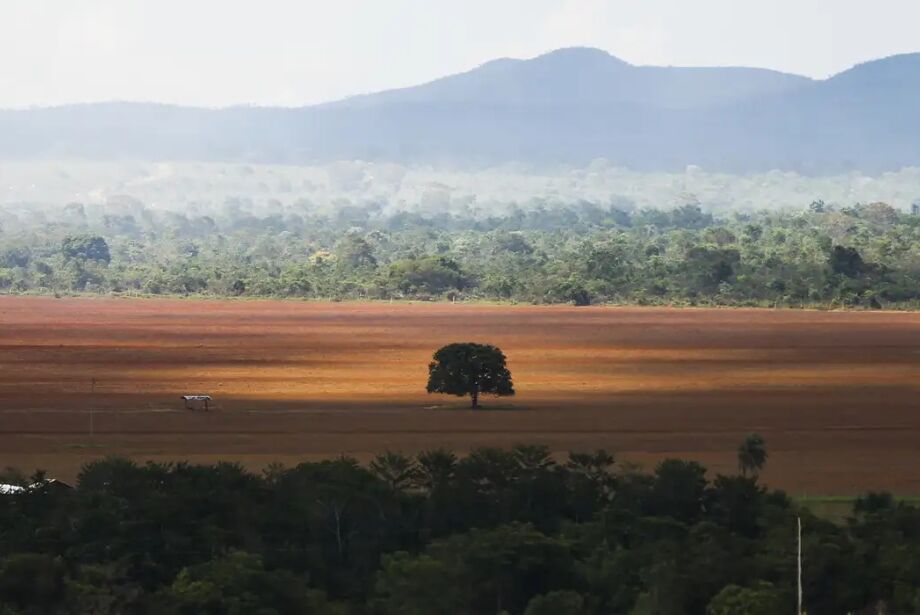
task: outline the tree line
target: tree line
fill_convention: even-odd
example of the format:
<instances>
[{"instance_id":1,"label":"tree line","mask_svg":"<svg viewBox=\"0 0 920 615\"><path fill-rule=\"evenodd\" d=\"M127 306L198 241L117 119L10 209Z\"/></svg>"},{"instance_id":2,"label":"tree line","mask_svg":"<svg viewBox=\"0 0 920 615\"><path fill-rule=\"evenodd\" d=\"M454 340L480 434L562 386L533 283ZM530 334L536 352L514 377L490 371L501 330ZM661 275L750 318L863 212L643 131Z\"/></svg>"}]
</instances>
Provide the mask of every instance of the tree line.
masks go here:
<instances>
[{"instance_id":1,"label":"tree line","mask_svg":"<svg viewBox=\"0 0 920 615\"><path fill-rule=\"evenodd\" d=\"M477 300L537 303L621 303L644 304L856 307L916 307L920 298L920 216L905 214L881 202L836 209L818 201L800 211L738 213L715 217L693 204L670 210L624 210L613 204L581 203L549 207L531 204L493 214L385 212L376 204L344 206L330 214L290 208L258 215L236 206L207 215L154 210L138 204L100 211L74 203L60 210L25 213L0 220L0 293L81 293L353 299Z\"/></svg>"},{"instance_id":2,"label":"tree line","mask_svg":"<svg viewBox=\"0 0 920 615\"><path fill-rule=\"evenodd\" d=\"M412 455L382 453L365 466L348 457L287 467L274 464L255 474L235 464L138 463L117 457L92 461L83 468L72 490L37 476L26 478L8 470L2 481L32 486L0 496L0 614L120 613L388 615L473 614L544 615L658 614L663 615L771 615L794 612L796 588L796 518L803 519L804 605L810 614L920 612L920 510L881 493L858 498L847 521L837 524L816 517L780 491L768 489L757 478L767 458L762 438L751 436L738 448L739 474L712 476L697 462L668 458L646 473L605 451L573 452L562 460L540 445L476 449L461 457L441 448Z\"/></svg>"}]
</instances>

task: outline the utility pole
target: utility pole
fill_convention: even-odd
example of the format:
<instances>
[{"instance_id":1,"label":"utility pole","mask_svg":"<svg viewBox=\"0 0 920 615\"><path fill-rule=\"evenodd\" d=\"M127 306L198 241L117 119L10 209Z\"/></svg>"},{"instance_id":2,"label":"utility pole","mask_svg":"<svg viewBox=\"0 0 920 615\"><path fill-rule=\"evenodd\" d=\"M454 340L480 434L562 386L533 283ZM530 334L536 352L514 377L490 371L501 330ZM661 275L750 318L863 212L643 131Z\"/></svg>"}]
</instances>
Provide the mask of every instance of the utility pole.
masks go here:
<instances>
[{"instance_id":1,"label":"utility pole","mask_svg":"<svg viewBox=\"0 0 920 615\"><path fill-rule=\"evenodd\" d=\"M95 391L96 379L92 377L91 384L91 396L90 419L90 437L91 443L94 439L94 421L95 399Z\"/></svg>"},{"instance_id":2,"label":"utility pole","mask_svg":"<svg viewBox=\"0 0 920 615\"><path fill-rule=\"evenodd\" d=\"M802 530L801 517L797 515L797 614L802 615L803 590L802 581Z\"/></svg>"}]
</instances>

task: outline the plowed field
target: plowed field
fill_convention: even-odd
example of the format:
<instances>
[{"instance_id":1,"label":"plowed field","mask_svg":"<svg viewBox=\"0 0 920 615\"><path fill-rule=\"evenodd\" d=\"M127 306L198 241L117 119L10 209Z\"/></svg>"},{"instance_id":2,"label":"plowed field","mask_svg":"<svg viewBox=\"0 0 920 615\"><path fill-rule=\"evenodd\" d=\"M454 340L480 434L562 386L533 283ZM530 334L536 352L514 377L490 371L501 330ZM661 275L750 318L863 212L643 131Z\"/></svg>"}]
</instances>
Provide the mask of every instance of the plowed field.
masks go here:
<instances>
[{"instance_id":1,"label":"plowed field","mask_svg":"<svg viewBox=\"0 0 920 615\"><path fill-rule=\"evenodd\" d=\"M766 438L770 455L765 481L796 494L852 494L875 488L920 495L920 313L490 306L480 305L30 298L2 297L0 301L0 466L47 469L50 474L71 480L85 460L115 452L143 459L236 460L254 468L275 460L287 463L348 453L363 459L387 449L411 452L440 445L464 450L472 446L543 442L556 451L602 447L648 467L665 456L694 457L716 471L734 471L736 446L745 434L756 431ZM518 393L513 399L484 399L485 409L470 412L467 400L424 393L428 359L437 347L456 340L495 343L507 353ZM210 393L218 406L209 413L184 410L180 394Z\"/></svg>"}]
</instances>

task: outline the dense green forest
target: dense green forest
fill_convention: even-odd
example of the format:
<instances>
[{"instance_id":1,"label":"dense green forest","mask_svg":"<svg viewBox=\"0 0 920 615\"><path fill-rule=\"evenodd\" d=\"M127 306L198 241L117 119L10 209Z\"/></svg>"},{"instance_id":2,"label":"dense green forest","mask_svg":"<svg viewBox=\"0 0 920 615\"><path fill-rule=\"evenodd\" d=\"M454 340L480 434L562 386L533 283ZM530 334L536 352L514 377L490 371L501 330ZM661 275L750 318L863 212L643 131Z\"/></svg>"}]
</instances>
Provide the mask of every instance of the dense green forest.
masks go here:
<instances>
[{"instance_id":1,"label":"dense green forest","mask_svg":"<svg viewBox=\"0 0 920 615\"><path fill-rule=\"evenodd\" d=\"M603 451L575 453L556 461L543 446L521 445L510 450L478 449L461 458L441 449L410 456L383 453L365 467L348 458L285 467L274 465L255 475L236 465L146 464L111 457L86 464L73 490L35 476L27 479L8 470L2 481L33 486L0 496L0 614L114 613L396 615L592 615L596 614L717 615L771 615L794 612L796 596L796 518L803 519L804 601L809 614L920 613L920 510L878 493L857 499L850 518L840 524L823 520L758 482L756 472L765 459L761 440L754 436L739 448L739 475L710 477L699 463L669 458L646 474Z\"/></svg>"},{"instance_id":2,"label":"dense green forest","mask_svg":"<svg viewBox=\"0 0 920 615\"><path fill-rule=\"evenodd\" d=\"M182 214L152 209L130 199L118 206L96 209L80 204L7 213L0 222L0 291L12 293L95 293L349 299L428 299L506 301L536 303L605 303L860 307L915 307L920 299L920 219L879 202L835 209L819 201L797 211L723 214L716 218L694 203L671 210L639 209L587 202L503 208L494 215L393 211L378 203L348 204L320 214L306 205L280 206L275 214L232 200L211 212Z\"/></svg>"}]
</instances>

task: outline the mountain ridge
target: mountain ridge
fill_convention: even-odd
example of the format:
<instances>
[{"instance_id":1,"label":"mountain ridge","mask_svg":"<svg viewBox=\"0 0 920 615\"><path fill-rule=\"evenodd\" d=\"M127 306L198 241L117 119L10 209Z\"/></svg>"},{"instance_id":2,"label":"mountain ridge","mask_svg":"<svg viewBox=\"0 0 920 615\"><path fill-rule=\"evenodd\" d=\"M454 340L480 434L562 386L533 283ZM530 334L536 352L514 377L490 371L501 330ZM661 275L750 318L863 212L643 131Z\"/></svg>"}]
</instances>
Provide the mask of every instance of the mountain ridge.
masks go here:
<instances>
[{"instance_id":1,"label":"mountain ridge","mask_svg":"<svg viewBox=\"0 0 920 615\"><path fill-rule=\"evenodd\" d=\"M318 106L343 106L370 99L390 98L403 94L415 94L429 91L449 83L462 82L479 77L508 78L511 71L528 71L531 78L541 76L533 73L542 69L559 71L588 70L591 77L603 77L605 71L611 76L646 76L682 73L697 77L714 74L747 74L775 80L786 80L791 84L796 83L801 84L812 82L810 78L765 68L733 67L693 67L634 65L600 49L581 47L572 47L554 50L529 59L502 58L485 63L467 71L450 75L409 87L389 89L374 93L351 96Z\"/></svg>"},{"instance_id":2,"label":"mountain ridge","mask_svg":"<svg viewBox=\"0 0 920 615\"><path fill-rule=\"evenodd\" d=\"M737 67L681 67L635 66L597 48L565 48L528 59L499 58L472 69L414 86L355 96L317 105L293 108L244 106L210 109L153 103L110 102L0 111L0 159L55 157L208 160L309 163L349 158L447 164L486 165L515 161L533 164L580 164L600 156L636 170L671 170L693 164L720 171L743 172L773 168L818 173L857 169L873 172L920 164L920 52L868 61L821 80L766 69Z\"/></svg>"}]
</instances>

